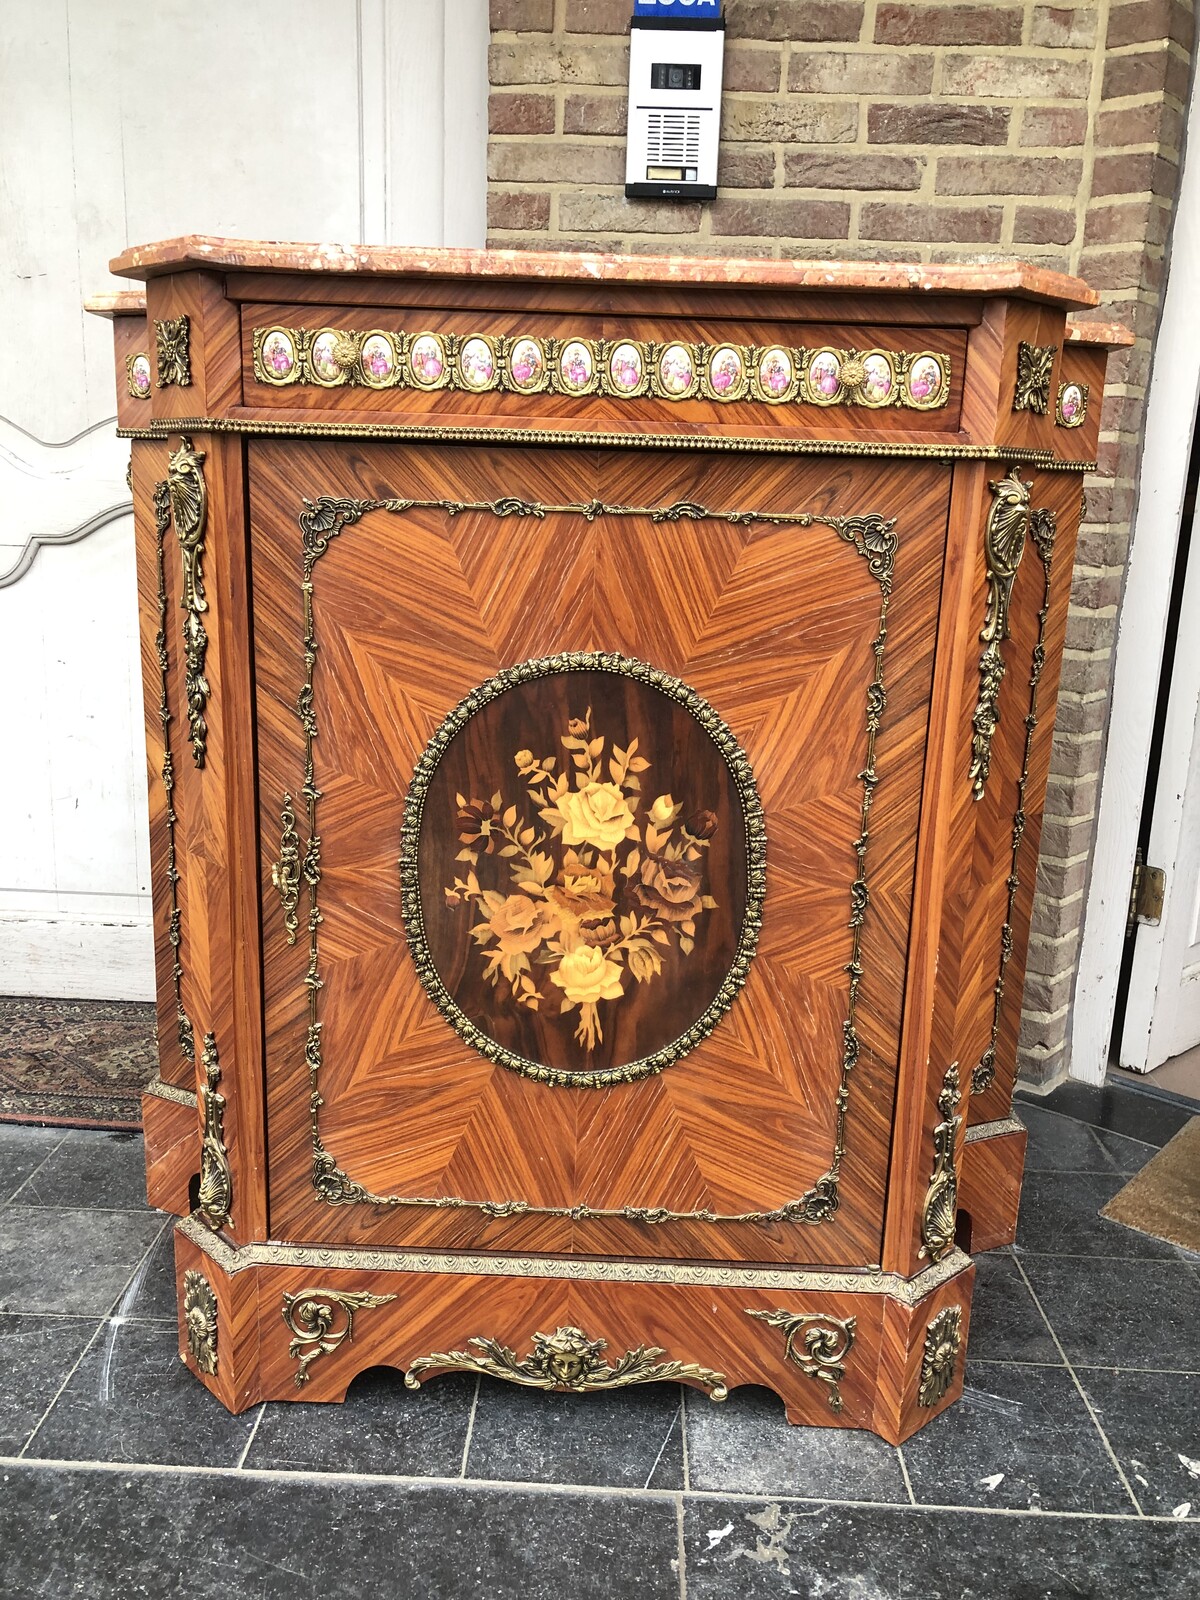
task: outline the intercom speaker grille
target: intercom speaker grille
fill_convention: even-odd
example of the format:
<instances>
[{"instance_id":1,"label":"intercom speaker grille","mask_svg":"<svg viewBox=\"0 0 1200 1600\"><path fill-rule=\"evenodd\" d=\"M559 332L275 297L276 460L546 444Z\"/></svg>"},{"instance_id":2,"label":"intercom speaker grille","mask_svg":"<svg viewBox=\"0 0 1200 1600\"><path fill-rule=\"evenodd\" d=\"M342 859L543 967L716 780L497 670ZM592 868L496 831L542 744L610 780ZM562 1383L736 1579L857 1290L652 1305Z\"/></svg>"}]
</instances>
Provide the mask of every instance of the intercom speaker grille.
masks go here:
<instances>
[{"instance_id":1,"label":"intercom speaker grille","mask_svg":"<svg viewBox=\"0 0 1200 1600\"><path fill-rule=\"evenodd\" d=\"M672 110L650 110L648 120L647 163L652 166L695 166L699 160L701 120L697 113Z\"/></svg>"}]
</instances>

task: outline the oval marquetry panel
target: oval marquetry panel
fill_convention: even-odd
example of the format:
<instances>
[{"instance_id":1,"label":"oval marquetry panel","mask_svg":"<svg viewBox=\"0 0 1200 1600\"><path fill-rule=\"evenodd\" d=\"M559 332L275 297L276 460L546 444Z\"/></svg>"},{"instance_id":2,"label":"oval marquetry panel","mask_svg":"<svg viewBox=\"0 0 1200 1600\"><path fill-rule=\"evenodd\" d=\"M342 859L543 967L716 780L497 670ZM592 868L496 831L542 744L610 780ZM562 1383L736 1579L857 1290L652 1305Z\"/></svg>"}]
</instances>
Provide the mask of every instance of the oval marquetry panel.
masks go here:
<instances>
[{"instance_id":1,"label":"oval marquetry panel","mask_svg":"<svg viewBox=\"0 0 1200 1600\"><path fill-rule=\"evenodd\" d=\"M677 1060L706 1037L740 985L759 919L746 929L748 873L746 791L755 825L760 812L747 765L729 729L688 686L644 663L613 653L580 657L566 668L558 657L527 662L476 688L437 731L422 757L409 804L420 820L416 848L402 857L410 943L426 988L451 1025L492 1060L543 1081L586 1086L636 1080Z\"/></svg>"}]
</instances>

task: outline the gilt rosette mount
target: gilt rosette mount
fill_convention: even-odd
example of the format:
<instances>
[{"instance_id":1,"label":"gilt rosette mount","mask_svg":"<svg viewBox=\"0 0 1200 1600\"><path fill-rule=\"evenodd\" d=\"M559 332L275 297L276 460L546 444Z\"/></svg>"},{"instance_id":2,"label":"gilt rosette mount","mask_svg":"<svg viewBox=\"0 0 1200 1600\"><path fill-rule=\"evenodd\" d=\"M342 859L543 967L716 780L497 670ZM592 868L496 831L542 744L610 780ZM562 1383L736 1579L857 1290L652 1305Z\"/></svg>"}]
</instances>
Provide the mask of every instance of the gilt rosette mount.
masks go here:
<instances>
[{"instance_id":1,"label":"gilt rosette mount","mask_svg":"<svg viewBox=\"0 0 1200 1600\"><path fill-rule=\"evenodd\" d=\"M198 1271L187 1269L184 1274L183 1322L189 1350L200 1372L208 1376L215 1376L218 1364L218 1306L216 1298L206 1278Z\"/></svg>"},{"instance_id":2,"label":"gilt rosette mount","mask_svg":"<svg viewBox=\"0 0 1200 1600\"><path fill-rule=\"evenodd\" d=\"M451 1027L489 1059L542 1082L588 1086L631 1081L670 1066L709 1035L746 980L761 924L766 869L763 813L748 760L718 712L679 679L635 659L611 652L561 654L509 667L471 692L438 728L418 763L406 802L401 849L402 903L409 945L422 983Z\"/></svg>"}]
</instances>

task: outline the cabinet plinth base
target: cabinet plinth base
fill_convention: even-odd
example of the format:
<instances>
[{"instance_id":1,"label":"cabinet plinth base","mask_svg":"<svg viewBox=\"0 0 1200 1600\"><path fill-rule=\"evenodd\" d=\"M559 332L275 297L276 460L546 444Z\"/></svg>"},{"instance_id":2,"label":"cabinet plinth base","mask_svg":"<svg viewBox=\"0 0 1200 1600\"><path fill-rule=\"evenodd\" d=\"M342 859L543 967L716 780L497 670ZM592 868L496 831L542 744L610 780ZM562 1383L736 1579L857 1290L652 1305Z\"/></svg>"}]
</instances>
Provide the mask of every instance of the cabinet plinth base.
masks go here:
<instances>
[{"instance_id":1,"label":"cabinet plinth base","mask_svg":"<svg viewBox=\"0 0 1200 1600\"><path fill-rule=\"evenodd\" d=\"M181 1356L200 1380L233 1412L267 1399L340 1402L355 1377L372 1366L399 1368L413 1390L447 1370L485 1373L529 1388L587 1392L664 1381L685 1382L719 1402L735 1387L753 1383L776 1391L792 1424L865 1428L899 1444L960 1396L974 1267L959 1251L910 1280L876 1271L814 1271L493 1256L472 1257L263 1244L233 1248L193 1215L178 1223L175 1236Z\"/></svg>"}]
</instances>

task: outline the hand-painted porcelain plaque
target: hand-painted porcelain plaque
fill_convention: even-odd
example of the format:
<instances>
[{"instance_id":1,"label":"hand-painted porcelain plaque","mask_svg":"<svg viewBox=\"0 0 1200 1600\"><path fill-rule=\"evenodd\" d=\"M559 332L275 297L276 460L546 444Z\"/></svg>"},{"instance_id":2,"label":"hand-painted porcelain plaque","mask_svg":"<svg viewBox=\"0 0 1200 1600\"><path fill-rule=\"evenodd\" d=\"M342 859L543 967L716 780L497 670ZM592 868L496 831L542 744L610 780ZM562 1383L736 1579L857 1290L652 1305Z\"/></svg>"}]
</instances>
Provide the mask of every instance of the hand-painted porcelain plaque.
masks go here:
<instances>
[{"instance_id":1,"label":"hand-painted porcelain plaque","mask_svg":"<svg viewBox=\"0 0 1200 1600\"><path fill-rule=\"evenodd\" d=\"M149 358L144 352L139 352L127 357L126 365L128 385L128 391L134 399L148 399L151 393L152 373Z\"/></svg>"},{"instance_id":2,"label":"hand-painted porcelain plaque","mask_svg":"<svg viewBox=\"0 0 1200 1600\"><path fill-rule=\"evenodd\" d=\"M1086 416L1088 400L1088 386L1077 382L1066 382L1059 386L1056 408L1056 421L1059 426L1073 428L1081 426Z\"/></svg>"},{"instance_id":3,"label":"hand-painted porcelain plaque","mask_svg":"<svg viewBox=\"0 0 1200 1600\"><path fill-rule=\"evenodd\" d=\"M315 334L310 346L309 358L314 377L323 384L337 384L344 380L343 369L337 357L337 347L338 335L334 330L327 329Z\"/></svg>"},{"instance_id":4,"label":"hand-painted porcelain plaque","mask_svg":"<svg viewBox=\"0 0 1200 1600\"><path fill-rule=\"evenodd\" d=\"M816 353L811 359L807 373L809 398L819 403L832 404L837 398L841 385L841 360L837 353L831 350L823 350Z\"/></svg>"},{"instance_id":5,"label":"hand-painted porcelain plaque","mask_svg":"<svg viewBox=\"0 0 1200 1600\"><path fill-rule=\"evenodd\" d=\"M527 337L517 338L513 345L509 359L509 373L514 386L520 390L531 391L541 387L545 376L545 355L540 341Z\"/></svg>"},{"instance_id":6,"label":"hand-painted porcelain plaque","mask_svg":"<svg viewBox=\"0 0 1200 1600\"><path fill-rule=\"evenodd\" d=\"M423 333L413 340L409 353L409 367L412 380L418 387L429 388L441 387L446 373L446 353L441 339L437 334Z\"/></svg>"},{"instance_id":7,"label":"hand-painted porcelain plaque","mask_svg":"<svg viewBox=\"0 0 1200 1600\"><path fill-rule=\"evenodd\" d=\"M937 402L945 383L945 374L942 364L935 356L926 354L915 358L909 370L907 380L907 389L910 400L915 403L925 405Z\"/></svg>"},{"instance_id":8,"label":"hand-painted porcelain plaque","mask_svg":"<svg viewBox=\"0 0 1200 1600\"><path fill-rule=\"evenodd\" d=\"M708 384L713 394L722 399L733 399L745 391L745 362L742 353L733 346L720 346L712 355L708 371Z\"/></svg>"},{"instance_id":9,"label":"hand-painted porcelain plaque","mask_svg":"<svg viewBox=\"0 0 1200 1600\"><path fill-rule=\"evenodd\" d=\"M757 379L762 398L774 402L786 400L794 393L796 380L794 364L789 352L776 345L762 352L757 367Z\"/></svg>"},{"instance_id":10,"label":"hand-painted porcelain plaque","mask_svg":"<svg viewBox=\"0 0 1200 1600\"><path fill-rule=\"evenodd\" d=\"M642 353L638 346L630 342L623 342L618 344L612 352L609 362L609 375L613 388L622 394L632 394L643 383L644 371Z\"/></svg>"},{"instance_id":11,"label":"hand-painted porcelain plaque","mask_svg":"<svg viewBox=\"0 0 1200 1600\"><path fill-rule=\"evenodd\" d=\"M262 361L276 381L285 381L292 377L296 369L296 347L290 333L282 329L271 329L262 342Z\"/></svg>"},{"instance_id":12,"label":"hand-painted porcelain plaque","mask_svg":"<svg viewBox=\"0 0 1200 1600\"><path fill-rule=\"evenodd\" d=\"M419 835L406 838L403 867L409 938L424 982L453 1026L486 1054L520 1070L559 1082L615 1081L658 1070L706 1037L744 979L757 929L762 880L761 816L750 770L729 729L709 706L679 681L625 657L607 655L526 663L473 692L434 736L414 780L408 815L419 805Z\"/></svg>"},{"instance_id":13,"label":"hand-painted porcelain plaque","mask_svg":"<svg viewBox=\"0 0 1200 1600\"><path fill-rule=\"evenodd\" d=\"M570 392L582 392L590 386L594 377L595 363L590 347L581 340L570 340L564 346L559 359L559 375L563 387Z\"/></svg>"},{"instance_id":14,"label":"hand-painted porcelain plaque","mask_svg":"<svg viewBox=\"0 0 1200 1600\"><path fill-rule=\"evenodd\" d=\"M458 363L459 376L468 389L485 390L491 386L495 375L495 358L491 344L486 338L479 336L467 338L459 352Z\"/></svg>"},{"instance_id":15,"label":"hand-painted porcelain plaque","mask_svg":"<svg viewBox=\"0 0 1200 1600\"><path fill-rule=\"evenodd\" d=\"M665 394L674 398L683 397L691 391L695 382L695 367L691 353L685 345L675 342L664 349L658 360L658 378Z\"/></svg>"},{"instance_id":16,"label":"hand-painted porcelain plaque","mask_svg":"<svg viewBox=\"0 0 1200 1600\"><path fill-rule=\"evenodd\" d=\"M364 381L371 387L388 387L396 376L396 356L395 347L389 335L380 332L370 334L363 342L360 360Z\"/></svg>"},{"instance_id":17,"label":"hand-painted porcelain plaque","mask_svg":"<svg viewBox=\"0 0 1200 1600\"><path fill-rule=\"evenodd\" d=\"M888 357L880 352L871 352L862 359L863 375L860 387L863 400L869 405L880 406L890 403L893 397L894 377L892 366Z\"/></svg>"}]
</instances>

